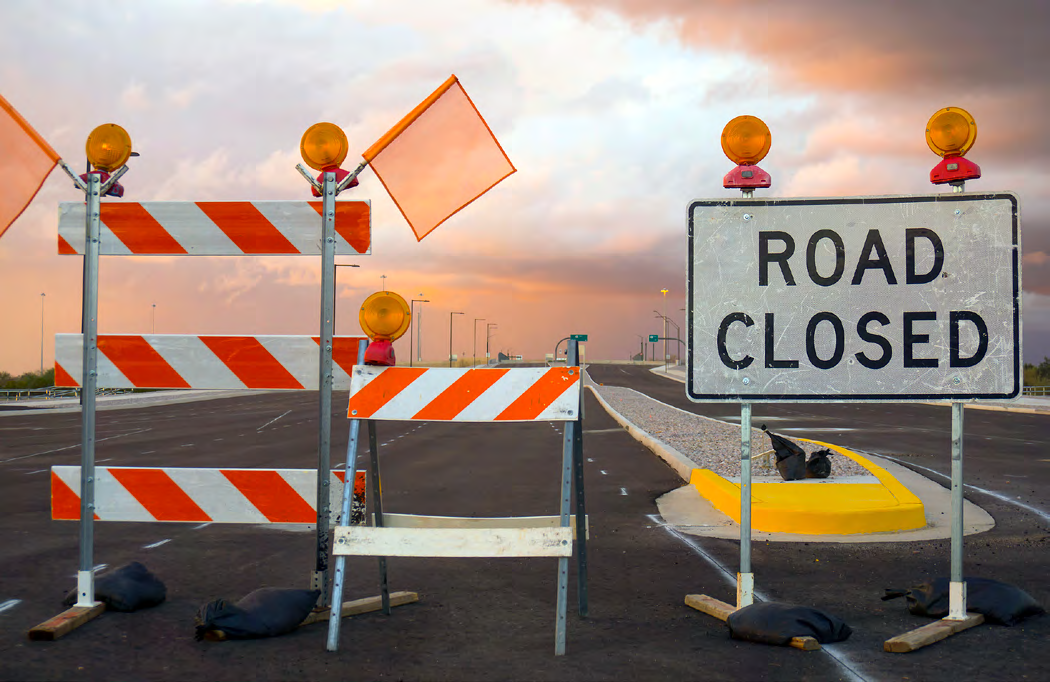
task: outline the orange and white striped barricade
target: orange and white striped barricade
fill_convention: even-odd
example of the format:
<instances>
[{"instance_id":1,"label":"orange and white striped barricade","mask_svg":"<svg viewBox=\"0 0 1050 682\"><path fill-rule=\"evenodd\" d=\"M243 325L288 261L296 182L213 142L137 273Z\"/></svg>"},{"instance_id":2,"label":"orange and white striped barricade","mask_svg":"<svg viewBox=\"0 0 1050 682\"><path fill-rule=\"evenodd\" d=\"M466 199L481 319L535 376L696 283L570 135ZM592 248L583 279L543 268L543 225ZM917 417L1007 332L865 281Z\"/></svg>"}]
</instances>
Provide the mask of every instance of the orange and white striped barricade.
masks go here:
<instances>
[{"instance_id":1,"label":"orange and white striped barricade","mask_svg":"<svg viewBox=\"0 0 1050 682\"><path fill-rule=\"evenodd\" d=\"M186 468L182 467L95 467L95 487L97 500L94 509L95 520L105 522L231 523L239 524L312 524L316 522L316 470L307 469ZM53 520L80 520L81 467L77 466L54 466L51 471L51 507ZM365 471L357 471L354 478L352 507L345 525L362 524L365 519ZM330 504L341 499L345 478L344 471L330 472ZM343 520L332 518L333 525Z\"/></svg>"},{"instance_id":2,"label":"orange and white striped barricade","mask_svg":"<svg viewBox=\"0 0 1050 682\"><path fill-rule=\"evenodd\" d=\"M574 527L587 527L574 522L584 518L582 466L578 469L576 519L570 515L570 489L576 446L582 455L581 371L579 366L547 368L428 368L359 366L353 369L348 414L350 420L367 419L371 459L371 497L373 501L374 526L335 527L333 553L336 558L332 603L341 601L346 556L379 556L383 596L388 594L384 559L389 556L424 557L555 557L559 558L555 654L562 655L565 648L568 561L573 552ZM560 515L553 526L551 517L460 520L448 517L384 516L379 481L379 466L375 432L376 420L474 422L566 421L562 466ZM329 627L327 649L334 652L338 647L339 619L332 616ZM586 532L575 533L577 548L585 547ZM581 577L585 576L584 554L579 552ZM581 582L581 612L586 582ZM348 468L354 456L348 453Z\"/></svg>"},{"instance_id":3,"label":"orange and white striped barricade","mask_svg":"<svg viewBox=\"0 0 1050 682\"><path fill-rule=\"evenodd\" d=\"M97 385L104 388L318 390L319 336L249 336L128 334L130 335L98 335ZM80 387L77 379L82 373L82 336L78 334L57 334L55 338L55 385L61 387ZM347 390L350 385L350 372L357 359L359 343L367 338L362 336L333 337L332 385L334 389Z\"/></svg>"},{"instance_id":4,"label":"orange and white striped barricade","mask_svg":"<svg viewBox=\"0 0 1050 682\"><path fill-rule=\"evenodd\" d=\"M322 201L157 202L101 203L99 255L321 255L323 243L318 228L322 212ZM335 201L334 247L336 255L370 255L370 201ZM83 202L64 202L59 205L58 251L65 256L84 253L85 237L84 227L86 206Z\"/></svg>"},{"instance_id":5,"label":"orange and white striped barricade","mask_svg":"<svg viewBox=\"0 0 1050 682\"><path fill-rule=\"evenodd\" d=\"M81 514L80 569L78 573L78 605L94 605L92 516L87 510L95 504L94 475L95 390L98 385L149 388L246 388L311 389L319 391L317 494L317 551L312 583L326 594L328 582L329 506L328 483L332 384L345 380L351 360L334 361L342 342L334 340L335 254L364 255L371 254L371 224L370 201L335 201L339 190L333 173L325 173L322 201L155 202L101 203L102 183L99 173L89 173L87 185L74 180L85 193L85 202L61 203L59 209L57 248L60 255L84 255L83 330L80 352L67 353L66 343L56 339L56 374L62 384L80 386L84 391L81 459L84 505ZM97 338L98 260L100 255L146 256L151 255L251 256L302 255L321 258L321 320L319 337L279 340L274 337L182 337L175 341L154 335ZM179 353L188 349L199 354L188 359ZM297 355L288 348L298 343L303 351Z\"/></svg>"}]
</instances>

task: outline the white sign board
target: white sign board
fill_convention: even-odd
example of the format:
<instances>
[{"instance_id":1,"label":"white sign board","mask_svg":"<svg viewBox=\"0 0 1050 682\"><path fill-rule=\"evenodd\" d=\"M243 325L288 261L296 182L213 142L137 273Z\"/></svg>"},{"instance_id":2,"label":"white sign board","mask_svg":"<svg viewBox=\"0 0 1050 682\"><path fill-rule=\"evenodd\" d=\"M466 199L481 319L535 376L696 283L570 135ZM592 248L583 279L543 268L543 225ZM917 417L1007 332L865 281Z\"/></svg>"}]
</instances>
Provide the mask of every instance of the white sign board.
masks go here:
<instances>
[{"instance_id":1,"label":"white sign board","mask_svg":"<svg viewBox=\"0 0 1050 682\"><path fill-rule=\"evenodd\" d=\"M687 393L693 401L894 401L1006 399L1019 395L1021 378L1020 251L1018 200L1013 193L953 193L936 195L718 200L698 200L689 205L689 355Z\"/></svg>"}]
</instances>

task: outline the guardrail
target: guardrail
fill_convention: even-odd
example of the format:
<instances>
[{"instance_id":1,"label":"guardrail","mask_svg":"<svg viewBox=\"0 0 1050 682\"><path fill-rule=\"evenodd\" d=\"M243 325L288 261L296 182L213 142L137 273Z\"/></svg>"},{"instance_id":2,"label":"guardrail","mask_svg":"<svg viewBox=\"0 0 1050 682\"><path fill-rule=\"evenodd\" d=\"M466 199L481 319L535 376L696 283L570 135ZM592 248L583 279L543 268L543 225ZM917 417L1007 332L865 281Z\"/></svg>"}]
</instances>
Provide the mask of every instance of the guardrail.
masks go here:
<instances>
[{"instance_id":1,"label":"guardrail","mask_svg":"<svg viewBox=\"0 0 1050 682\"><path fill-rule=\"evenodd\" d=\"M44 388L24 389L0 389L0 402L11 402L24 400L35 399L80 398L80 388L57 388L53 386ZM98 388L95 395L117 395L131 392L131 389L121 388Z\"/></svg>"},{"instance_id":2,"label":"guardrail","mask_svg":"<svg viewBox=\"0 0 1050 682\"><path fill-rule=\"evenodd\" d=\"M1022 395L1028 397L1050 397L1050 386L1044 386L1025 386L1022 390Z\"/></svg>"}]
</instances>

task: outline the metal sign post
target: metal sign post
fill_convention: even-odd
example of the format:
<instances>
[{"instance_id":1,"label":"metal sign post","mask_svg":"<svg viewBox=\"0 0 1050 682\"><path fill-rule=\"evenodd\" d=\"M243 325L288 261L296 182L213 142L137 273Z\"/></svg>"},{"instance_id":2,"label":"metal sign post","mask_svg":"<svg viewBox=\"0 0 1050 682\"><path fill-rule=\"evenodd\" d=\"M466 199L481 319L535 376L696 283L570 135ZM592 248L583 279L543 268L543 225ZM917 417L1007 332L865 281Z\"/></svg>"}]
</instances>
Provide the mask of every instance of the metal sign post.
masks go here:
<instances>
[{"instance_id":1,"label":"metal sign post","mask_svg":"<svg viewBox=\"0 0 1050 682\"><path fill-rule=\"evenodd\" d=\"M312 589L321 590L319 606L327 606L328 592L329 518L330 514L329 499L331 420L333 365L335 242L335 200L337 185L335 172L324 172L322 192L322 247L321 308L319 370L319 420L317 490L316 555L315 570L312 579ZM347 471L351 481L354 469L348 467ZM353 488L351 482L346 486Z\"/></svg>"},{"instance_id":2,"label":"metal sign post","mask_svg":"<svg viewBox=\"0 0 1050 682\"><path fill-rule=\"evenodd\" d=\"M95 451L95 418L97 375L97 326L100 223L102 176L98 172L87 173L84 272L84 283L82 317L83 341L82 418L80 546L79 553L77 607L91 607L95 605L93 560L94 481Z\"/></svg>"}]
</instances>

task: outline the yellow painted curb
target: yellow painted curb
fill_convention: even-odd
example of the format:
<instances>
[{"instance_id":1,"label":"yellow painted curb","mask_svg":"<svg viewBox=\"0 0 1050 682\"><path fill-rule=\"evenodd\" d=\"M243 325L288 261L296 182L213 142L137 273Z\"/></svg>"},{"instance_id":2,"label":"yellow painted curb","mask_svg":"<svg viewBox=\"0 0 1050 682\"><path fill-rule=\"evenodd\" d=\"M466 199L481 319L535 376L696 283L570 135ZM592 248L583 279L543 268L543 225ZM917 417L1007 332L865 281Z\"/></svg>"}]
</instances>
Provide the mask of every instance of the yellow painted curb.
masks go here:
<instances>
[{"instance_id":1,"label":"yellow painted curb","mask_svg":"<svg viewBox=\"0 0 1050 682\"><path fill-rule=\"evenodd\" d=\"M835 445L816 441L807 441L830 449L857 462L878 479L879 483L779 482L760 482L752 484L751 527L758 531L804 534L858 534L912 530L924 527L926 523L923 504L919 499L884 469L858 454ZM706 469L693 469L689 482L718 509L738 523L740 519L740 486Z\"/></svg>"}]
</instances>

